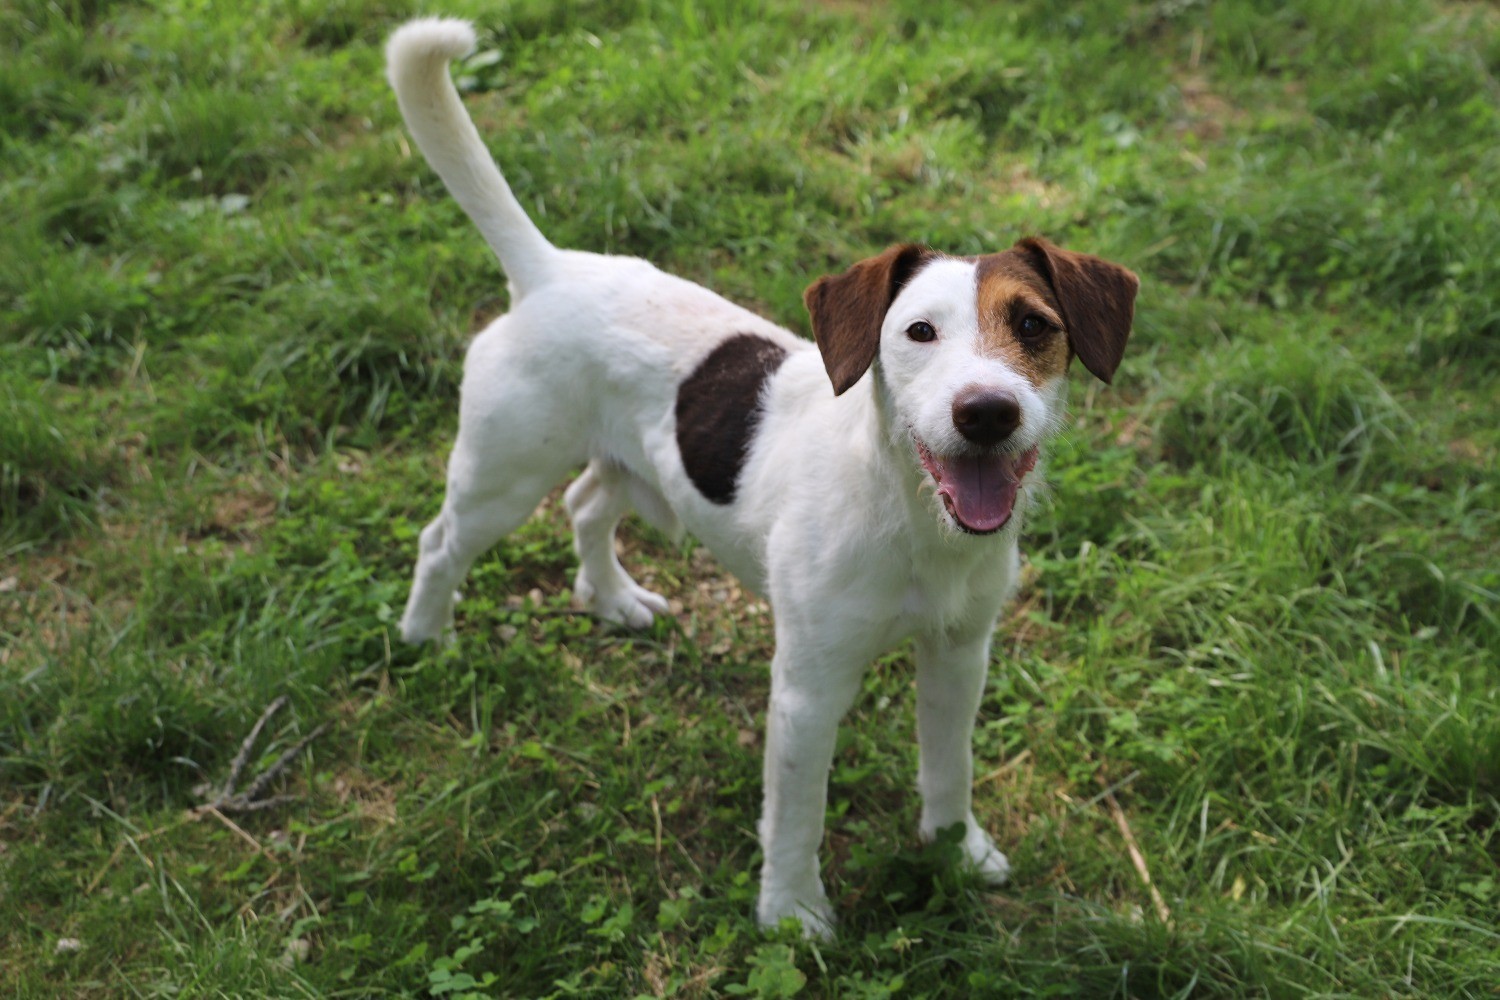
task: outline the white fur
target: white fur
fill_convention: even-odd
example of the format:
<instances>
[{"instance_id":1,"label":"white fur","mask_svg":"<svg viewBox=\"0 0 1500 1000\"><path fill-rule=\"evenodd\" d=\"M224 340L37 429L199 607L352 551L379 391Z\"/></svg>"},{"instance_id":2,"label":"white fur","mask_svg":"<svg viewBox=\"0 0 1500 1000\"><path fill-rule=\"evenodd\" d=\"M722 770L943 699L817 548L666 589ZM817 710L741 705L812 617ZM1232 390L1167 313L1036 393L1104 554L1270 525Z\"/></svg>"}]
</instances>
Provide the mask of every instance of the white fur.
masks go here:
<instances>
[{"instance_id":1,"label":"white fur","mask_svg":"<svg viewBox=\"0 0 1500 1000\"><path fill-rule=\"evenodd\" d=\"M440 638L451 626L455 589L479 554L526 519L546 492L582 463L588 467L566 493L581 561L574 593L604 619L642 627L666 602L635 583L615 559L614 526L632 505L665 527L677 518L747 585L768 596L775 612L776 642L768 713L760 922L796 916L809 934L828 935L834 918L817 870L829 771L838 723L852 703L868 662L906 636L916 636L922 837L962 822L968 860L993 881L1004 881L1009 864L971 814L971 731L987 672L991 631L1018 578L1017 538L1030 482L1006 527L982 538L959 531L918 460L914 437L939 454L961 443L951 419L954 394L975 385L1011 390L1021 402L1023 420L1015 439L1029 447L1052 433L1062 406L1060 377L1040 389L980 348L973 263L943 257L925 266L902 289L885 318L876 366L848 392L836 398L814 345L704 290L637 259L558 250L528 220L483 146L449 81L445 62L472 47L473 31L463 22L424 19L401 27L388 44L390 77L416 141L495 250L512 282L513 309L480 333L467 354L460 417L442 512L422 533L414 584L400 628L408 642ZM709 503L687 478L676 442L674 407L678 385L719 342L736 333L756 333L786 348L787 359L764 389L764 413L731 505ZM937 341L916 344L904 332L918 318L937 328Z\"/></svg>"}]
</instances>

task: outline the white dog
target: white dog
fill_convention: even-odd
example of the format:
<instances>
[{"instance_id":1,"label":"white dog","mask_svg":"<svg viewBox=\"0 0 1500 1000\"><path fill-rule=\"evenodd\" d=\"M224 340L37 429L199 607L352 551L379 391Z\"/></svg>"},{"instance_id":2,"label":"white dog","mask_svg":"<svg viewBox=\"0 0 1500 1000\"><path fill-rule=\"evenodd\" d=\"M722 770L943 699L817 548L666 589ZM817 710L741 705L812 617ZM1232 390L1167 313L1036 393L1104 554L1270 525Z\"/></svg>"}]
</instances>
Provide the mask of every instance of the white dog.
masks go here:
<instances>
[{"instance_id":1,"label":"white dog","mask_svg":"<svg viewBox=\"0 0 1500 1000\"><path fill-rule=\"evenodd\" d=\"M898 246L812 284L805 296L817 345L639 259L562 250L551 245L522 210L476 132L448 76L447 62L470 51L476 37L467 22L427 18L401 27L388 42L388 71L406 121L423 153L496 252L511 284L512 310L479 334L468 352L443 510L425 530L401 633L411 643L440 638L451 628L455 590L477 556L524 521L553 486L586 462L566 494L580 564L573 593L601 618L641 628L668 605L633 580L615 558L615 526L629 508L668 531L684 525L749 587L770 597L776 640L767 723L759 921L799 918L807 934L829 935L833 912L818 874L828 775L839 721L854 700L866 664L906 636L915 636L921 836L963 823L963 853L978 871L998 884L1009 866L971 812L971 737L998 613L1017 585L1019 528L1041 449L1062 421L1066 369L1073 354L1106 383L1118 365L1131 327L1137 278L1123 267L1030 238L998 254L958 259L915 245Z\"/></svg>"}]
</instances>

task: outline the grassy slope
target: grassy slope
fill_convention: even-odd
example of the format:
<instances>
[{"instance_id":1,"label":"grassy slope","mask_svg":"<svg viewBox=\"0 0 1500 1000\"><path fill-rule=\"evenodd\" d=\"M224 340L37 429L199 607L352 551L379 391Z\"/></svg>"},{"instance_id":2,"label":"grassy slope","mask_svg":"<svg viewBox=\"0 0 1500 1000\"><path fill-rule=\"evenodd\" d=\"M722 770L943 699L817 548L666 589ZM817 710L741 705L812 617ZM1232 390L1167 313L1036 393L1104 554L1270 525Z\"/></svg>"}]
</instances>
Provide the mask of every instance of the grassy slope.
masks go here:
<instances>
[{"instance_id":1,"label":"grassy slope","mask_svg":"<svg viewBox=\"0 0 1500 1000\"><path fill-rule=\"evenodd\" d=\"M978 810L1017 865L1013 887L986 893L914 842L911 670L899 650L871 674L836 757L827 867L844 926L833 946L759 935L751 921L768 617L700 554L632 527L629 562L683 606L647 636L620 636L568 611L569 539L553 505L476 568L454 650L417 653L391 644L418 528L436 509L464 334L504 307L502 284L481 242L407 143L381 76L379 40L413 8L407 2L17 0L0 14L0 836L0 981L17 995L483 992L515 996L649 993L855 996L1049 993L1104 996L1487 995L1500 978L1500 760L1496 377L1500 372L1500 20L1486 4L1384 2L1080 4L835 3L822 6L457 0L445 9L479 18L489 53L465 71L471 107L525 202L560 245L640 254L805 330L798 293L810 278L900 238L978 253L1032 230L1133 265L1145 279L1135 342L1112 391L1075 379L1074 422L1053 463L1054 497L1029 532L1034 575L1001 637L980 725ZM333 724L284 783L296 804L227 824L189 810L200 782L223 780L242 736L277 693L292 699L263 736L259 766L322 722ZM1172 912L1163 924L1133 869L1107 787Z\"/></svg>"}]
</instances>

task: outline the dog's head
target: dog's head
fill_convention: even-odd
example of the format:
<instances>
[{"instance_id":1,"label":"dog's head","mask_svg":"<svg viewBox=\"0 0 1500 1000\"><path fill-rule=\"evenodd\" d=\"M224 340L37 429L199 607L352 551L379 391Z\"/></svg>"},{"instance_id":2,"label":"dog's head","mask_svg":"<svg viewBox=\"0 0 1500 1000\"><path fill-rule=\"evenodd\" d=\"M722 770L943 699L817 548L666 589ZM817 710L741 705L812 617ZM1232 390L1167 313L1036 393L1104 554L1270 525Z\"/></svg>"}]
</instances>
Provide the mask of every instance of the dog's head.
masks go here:
<instances>
[{"instance_id":1,"label":"dog's head","mask_svg":"<svg viewBox=\"0 0 1500 1000\"><path fill-rule=\"evenodd\" d=\"M1131 329L1138 278L1126 268L1093 256L1068 251L1034 237L1000 253L973 258L950 258L918 245L901 245L810 285L805 295L817 343L836 394L844 393L875 365L901 433L910 438L913 457L932 479L948 520L963 531L980 534L998 531L1010 520L1023 480L1036 463L1039 449L1061 420L1063 379L1072 356L1107 384L1118 366Z\"/></svg>"}]
</instances>

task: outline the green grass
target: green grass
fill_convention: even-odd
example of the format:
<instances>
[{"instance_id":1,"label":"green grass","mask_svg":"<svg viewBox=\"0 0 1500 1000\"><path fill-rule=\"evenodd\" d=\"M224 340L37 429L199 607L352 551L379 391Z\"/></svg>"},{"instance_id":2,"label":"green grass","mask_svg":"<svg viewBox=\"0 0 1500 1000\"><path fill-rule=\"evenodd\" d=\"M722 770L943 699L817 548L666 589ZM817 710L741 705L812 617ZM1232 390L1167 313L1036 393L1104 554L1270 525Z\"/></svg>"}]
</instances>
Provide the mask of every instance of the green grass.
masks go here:
<instances>
[{"instance_id":1,"label":"green grass","mask_svg":"<svg viewBox=\"0 0 1500 1000\"><path fill-rule=\"evenodd\" d=\"M406 1L21 0L0 10L0 856L0 983L15 996L694 996L1481 997L1500 983L1500 791L1500 18L1489 4L1375 0L1284 3L630 2L450 4L481 25L481 57L457 69L471 109L524 203L559 245L642 255L806 332L799 293L815 277L900 239L983 253L1032 232L1130 264L1144 279L1135 338L1112 390L1075 375L1071 423L1051 462L1052 498L1029 528L1027 585L1000 633L977 734L977 812L1015 862L1012 885L990 892L955 871L952 845L919 846L909 651L879 663L839 740L824 857L842 928L834 944L760 933L752 921L769 617L701 552L630 523L627 561L682 608L645 635L618 634L570 610L570 537L555 501L475 568L453 649L410 651L393 636L420 527L437 509L464 340L507 303L490 254L406 139L382 76L381 41L418 6ZM196 810L268 703L289 695L251 757L258 770L320 724L330 725L273 789L292 803L227 821ZM1132 862L1119 818L1138 844L1171 919L1162 921Z\"/></svg>"}]
</instances>

